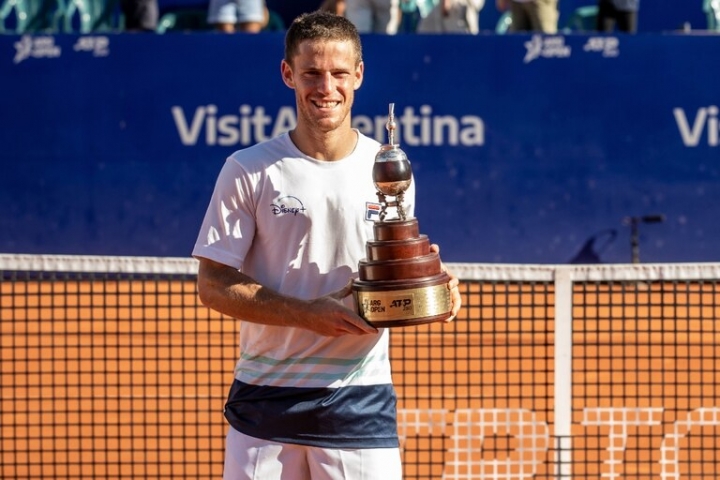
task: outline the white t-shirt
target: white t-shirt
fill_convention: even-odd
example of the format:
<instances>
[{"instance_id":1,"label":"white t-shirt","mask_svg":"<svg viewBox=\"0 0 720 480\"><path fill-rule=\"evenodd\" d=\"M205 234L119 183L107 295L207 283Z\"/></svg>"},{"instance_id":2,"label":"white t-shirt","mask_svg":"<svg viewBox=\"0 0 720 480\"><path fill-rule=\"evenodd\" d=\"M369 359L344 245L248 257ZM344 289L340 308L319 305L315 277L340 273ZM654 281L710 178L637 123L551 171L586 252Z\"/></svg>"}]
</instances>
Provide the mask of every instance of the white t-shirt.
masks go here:
<instances>
[{"instance_id":1,"label":"white t-shirt","mask_svg":"<svg viewBox=\"0 0 720 480\"><path fill-rule=\"evenodd\" d=\"M347 158L330 162L312 159L298 150L286 134L237 152L228 158L220 173L193 252L194 256L207 258L237 268L260 283L282 294L304 299L316 298L340 289L357 276L358 262L365 257L365 243L373 237L373 224L377 217L378 198L372 179L372 166L381 145L377 142L359 133L356 148ZM396 445L397 439L379 439L363 425L367 415L378 415L377 408L394 402L388 354L388 330L382 330L376 335L326 337L304 329L242 322L240 333L240 357L236 367L234 384L226 408L226 415L233 426L247 434L273 440L328 446L366 447ZM279 425L271 421L299 407L286 399L307 395L310 391L318 408L309 407L306 398L302 408L303 418L311 418L321 410L324 422L350 424L348 433L323 430L305 435L287 418ZM414 189L412 185L405 195L404 205L409 216L413 215ZM383 399L357 412L357 396ZM386 424L378 433L389 432L396 427ZM344 300L352 309L354 304L351 296ZM328 395L335 402L328 411ZM283 403L269 400L282 395Z\"/></svg>"}]
</instances>

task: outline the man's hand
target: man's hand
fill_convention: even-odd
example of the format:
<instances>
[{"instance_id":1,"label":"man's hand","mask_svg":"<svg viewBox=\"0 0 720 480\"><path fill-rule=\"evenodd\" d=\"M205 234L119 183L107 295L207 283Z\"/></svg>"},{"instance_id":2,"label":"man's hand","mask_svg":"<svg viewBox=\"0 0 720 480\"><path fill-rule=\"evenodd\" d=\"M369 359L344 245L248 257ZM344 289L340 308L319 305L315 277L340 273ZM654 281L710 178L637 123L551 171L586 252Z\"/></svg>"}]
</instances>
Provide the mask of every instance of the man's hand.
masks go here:
<instances>
[{"instance_id":1,"label":"man's hand","mask_svg":"<svg viewBox=\"0 0 720 480\"><path fill-rule=\"evenodd\" d=\"M450 280L447 284L447 288L450 289L452 304L451 316L444 321L448 323L454 320L458 313L462 305L462 298L459 289L459 279L452 274L443 263L441 266L442 270L450 276ZM430 247L431 251L439 254L440 250L439 246L433 243Z\"/></svg>"},{"instance_id":2,"label":"man's hand","mask_svg":"<svg viewBox=\"0 0 720 480\"><path fill-rule=\"evenodd\" d=\"M376 334L378 330L357 314L342 303L343 299L352 293L352 279L346 286L335 292L311 301L310 311L313 317L303 323L303 327L325 336Z\"/></svg>"}]
</instances>

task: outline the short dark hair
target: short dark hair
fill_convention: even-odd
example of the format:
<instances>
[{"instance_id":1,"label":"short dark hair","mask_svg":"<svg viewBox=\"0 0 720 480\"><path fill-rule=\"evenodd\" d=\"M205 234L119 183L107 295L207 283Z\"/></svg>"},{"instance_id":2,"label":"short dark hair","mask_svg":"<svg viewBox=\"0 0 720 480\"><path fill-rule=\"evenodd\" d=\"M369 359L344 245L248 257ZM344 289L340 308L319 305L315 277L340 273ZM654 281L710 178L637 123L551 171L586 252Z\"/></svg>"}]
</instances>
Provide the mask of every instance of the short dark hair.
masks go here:
<instances>
[{"instance_id":1,"label":"short dark hair","mask_svg":"<svg viewBox=\"0 0 720 480\"><path fill-rule=\"evenodd\" d=\"M356 65L362 61L362 48L359 34L354 24L344 17L332 13L321 11L302 14L294 19L286 33L285 40L285 61L292 65L292 58L297 55L300 43L306 40L323 40L348 41L352 43L357 54Z\"/></svg>"}]
</instances>

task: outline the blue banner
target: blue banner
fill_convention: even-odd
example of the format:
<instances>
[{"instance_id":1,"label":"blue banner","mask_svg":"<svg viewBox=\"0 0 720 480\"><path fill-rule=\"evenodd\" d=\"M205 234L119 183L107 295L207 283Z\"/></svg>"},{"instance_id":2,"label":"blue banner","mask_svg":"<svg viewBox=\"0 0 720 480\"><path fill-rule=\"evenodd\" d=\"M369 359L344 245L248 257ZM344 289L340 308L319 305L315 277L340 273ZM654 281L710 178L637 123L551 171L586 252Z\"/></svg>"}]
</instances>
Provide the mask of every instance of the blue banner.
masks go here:
<instances>
[{"instance_id":1,"label":"blue banner","mask_svg":"<svg viewBox=\"0 0 720 480\"><path fill-rule=\"evenodd\" d=\"M384 142L388 102L396 103L401 146L411 160L416 180L420 229L441 246L445 262L567 263L572 261L629 262L634 250L642 262L718 261L720 255L720 161L718 116L720 67L715 60L720 37L691 35L590 36L414 36L364 37L365 80L356 97L354 126ZM0 82L2 107L0 201L0 252L189 256L219 168L228 154L294 126L294 93L281 82L279 66L283 51L283 34L232 35L199 34L0 37Z\"/></svg>"}]
</instances>

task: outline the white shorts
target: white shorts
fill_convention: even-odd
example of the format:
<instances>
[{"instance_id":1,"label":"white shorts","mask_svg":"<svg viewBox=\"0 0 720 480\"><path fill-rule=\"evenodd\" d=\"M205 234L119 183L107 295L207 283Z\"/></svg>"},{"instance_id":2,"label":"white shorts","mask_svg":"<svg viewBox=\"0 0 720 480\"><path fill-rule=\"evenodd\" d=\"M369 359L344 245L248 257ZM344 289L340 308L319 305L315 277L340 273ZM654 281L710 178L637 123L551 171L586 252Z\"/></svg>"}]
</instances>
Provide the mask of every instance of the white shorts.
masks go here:
<instances>
[{"instance_id":1,"label":"white shorts","mask_svg":"<svg viewBox=\"0 0 720 480\"><path fill-rule=\"evenodd\" d=\"M265 20L265 4L264 0L210 0L208 10L208 23L212 24L221 23L229 24L252 23L263 23Z\"/></svg>"},{"instance_id":2,"label":"white shorts","mask_svg":"<svg viewBox=\"0 0 720 480\"><path fill-rule=\"evenodd\" d=\"M402 470L399 448L359 449L335 449L273 442L244 435L233 428L229 428L226 446L224 472L223 480L278 480L288 478L295 480L402 480Z\"/></svg>"}]
</instances>

